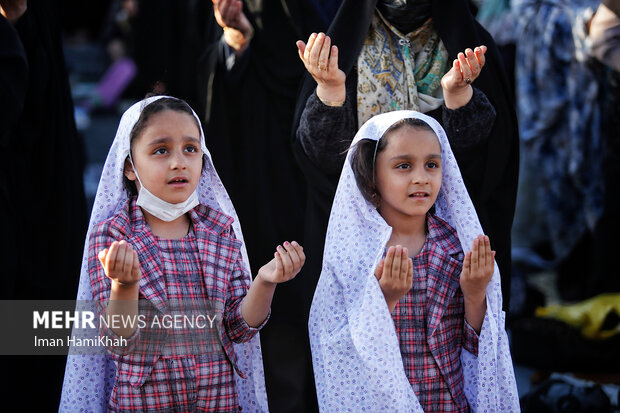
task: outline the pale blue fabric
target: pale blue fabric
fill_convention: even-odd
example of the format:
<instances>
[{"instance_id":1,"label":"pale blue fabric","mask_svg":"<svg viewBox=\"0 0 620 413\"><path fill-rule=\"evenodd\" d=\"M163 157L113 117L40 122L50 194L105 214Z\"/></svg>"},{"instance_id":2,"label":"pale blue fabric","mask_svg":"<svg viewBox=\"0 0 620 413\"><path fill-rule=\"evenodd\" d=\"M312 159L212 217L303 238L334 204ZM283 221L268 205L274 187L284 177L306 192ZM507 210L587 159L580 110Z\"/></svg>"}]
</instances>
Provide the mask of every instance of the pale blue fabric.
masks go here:
<instances>
[{"instance_id":1,"label":"pale blue fabric","mask_svg":"<svg viewBox=\"0 0 620 413\"><path fill-rule=\"evenodd\" d=\"M588 13L588 6L595 7L600 2L593 0L519 0L514 2L515 14L518 18L518 32L516 62L517 107L524 165L535 179L531 184L536 186L536 194L543 228L548 234L557 259L565 258L587 229L593 229L602 212L603 180L602 162L604 154L602 130L603 100L600 72L587 60L585 45L585 17Z\"/></svg>"}]
</instances>

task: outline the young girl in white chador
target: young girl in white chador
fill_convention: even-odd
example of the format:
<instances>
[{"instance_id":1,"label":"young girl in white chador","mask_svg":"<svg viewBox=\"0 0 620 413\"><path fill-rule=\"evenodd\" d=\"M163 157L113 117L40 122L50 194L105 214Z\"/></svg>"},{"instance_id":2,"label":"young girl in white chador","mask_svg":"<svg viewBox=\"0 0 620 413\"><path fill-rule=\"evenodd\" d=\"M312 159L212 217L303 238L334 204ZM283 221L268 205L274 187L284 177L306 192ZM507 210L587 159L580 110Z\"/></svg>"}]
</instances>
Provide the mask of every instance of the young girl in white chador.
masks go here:
<instances>
[{"instance_id":1,"label":"young girl in white chador","mask_svg":"<svg viewBox=\"0 0 620 413\"><path fill-rule=\"evenodd\" d=\"M499 273L488 237L480 235L482 230L444 131L434 119L414 111L398 111L374 116L362 126L352 143L340 179L329 222L322 272L313 300L309 325L317 392L321 411L458 412L519 412L519 402L505 327Z\"/></svg>"},{"instance_id":2,"label":"young girl in white chador","mask_svg":"<svg viewBox=\"0 0 620 413\"><path fill-rule=\"evenodd\" d=\"M95 355L69 354L60 409L64 412L91 411L219 411L268 411L258 330L266 323L276 284L293 278L306 260L301 247L295 241L278 246L273 259L261 268L252 283L241 230L234 208L215 170L197 117L190 107L179 99L157 96L138 102L124 113L106 162L94 204L83 258L78 299L95 301L100 316L146 316L144 324L112 326L101 325L101 330L89 334L125 340L125 345L107 349L105 354ZM206 335L194 335L184 326L157 331L153 319L182 314L173 302L190 303L191 308L210 309L209 320L217 316L216 328ZM138 302L151 305L145 311Z\"/></svg>"}]
</instances>

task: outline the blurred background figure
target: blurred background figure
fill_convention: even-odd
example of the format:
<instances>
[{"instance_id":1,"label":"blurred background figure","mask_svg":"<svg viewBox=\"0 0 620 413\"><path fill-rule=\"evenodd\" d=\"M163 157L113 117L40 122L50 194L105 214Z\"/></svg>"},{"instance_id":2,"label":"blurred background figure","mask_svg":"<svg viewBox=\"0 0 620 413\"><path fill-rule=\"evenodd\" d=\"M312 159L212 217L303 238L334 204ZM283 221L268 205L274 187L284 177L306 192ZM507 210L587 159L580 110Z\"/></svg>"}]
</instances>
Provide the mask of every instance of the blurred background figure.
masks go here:
<instances>
[{"instance_id":1,"label":"blurred background figure","mask_svg":"<svg viewBox=\"0 0 620 413\"><path fill-rule=\"evenodd\" d=\"M243 230L252 270L256 275L257 266L272 255L273 248L283 239L302 241L304 228L305 182L291 151L290 134L299 82L305 70L297 55L295 40L308 37L312 31L325 30L338 8L340 0L260 1L216 0L213 4L217 24L222 27L222 36L210 45L201 59L200 70L198 112L202 119L208 148L212 153L215 165L236 207ZM300 276L276 290L269 323L261 332L266 385L270 409L275 412L300 412L317 410L307 328L309 305L312 293L303 281L306 277L303 270Z\"/></svg>"},{"instance_id":2,"label":"blurred background figure","mask_svg":"<svg viewBox=\"0 0 620 413\"><path fill-rule=\"evenodd\" d=\"M558 292L564 300L584 299L609 290L611 278L599 266L596 251L600 238L595 232L603 211L604 179L602 164L605 156L604 132L606 81L603 68L588 56L586 23L598 5L598 1L546 1L522 0L515 3L518 19L518 36L516 66L518 113L523 156L523 169L520 186L525 190L519 200L515 229L518 246L527 247L519 251L524 261L534 262L538 258L546 258L557 271Z\"/></svg>"},{"instance_id":3,"label":"blurred background figure","mask_svg":"<svg viewBox=\"0 0 620 413\"><path fill-rule=\"evenodd\" d=\"M70 299L76 292L86 225L87 206L85 201L82 177L84 162L83 144L77 133L73 116L74 112L62 47L59 10L55 1L37 0L1 0L0 21L2 33L0 43L2 92L0 132L0 218L4 225L0 235L3 239L0 255L3 266L0 293L0 299L58 300ZM3 357L4 372L1 385L4 400L19 400L20 410L39 411L57 405L64 368L64 357ZM31 394L36 388L36 398Z\"/></svg>"},{"instance_id":4,"label":"blurred background figure","mask_svg":"<svg viewBox=\"0 0 620 413\"><path fill-rule=\"evenodd\" d=\"M515 274L522 284L514 290L514 297L525 292L511 309L512 352L516 363L533 368L536 373L521 383L524 393L530 384L537 385L522 400L523 412L541 411L543 407L562 405L575 411L609 411L618 405L620 355L617 350L620 345L620 279L614 257L619 245L618 181L620 177L618 137L618 100L617 71L614 67L614 48L618 51L617 16L618 4L611 1L581 0L561 1L519 0L513 2L512 14L516 20L516 84L522 156L518 204L513 230Z\"/></svg>"}]
</instances>

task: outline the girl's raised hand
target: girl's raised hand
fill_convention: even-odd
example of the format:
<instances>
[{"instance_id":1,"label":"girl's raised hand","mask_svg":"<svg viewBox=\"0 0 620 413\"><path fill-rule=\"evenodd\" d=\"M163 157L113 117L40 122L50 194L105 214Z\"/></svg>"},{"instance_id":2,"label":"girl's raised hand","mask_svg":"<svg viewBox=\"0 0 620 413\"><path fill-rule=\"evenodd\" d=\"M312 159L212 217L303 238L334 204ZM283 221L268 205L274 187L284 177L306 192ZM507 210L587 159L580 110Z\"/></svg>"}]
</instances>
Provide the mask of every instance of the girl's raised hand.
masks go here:
<instances>
[{"instance_id":1,"label":"girl's raised hand","mask_svg":"<svg viewBox=\"0 0 620 413\"><path fill-rule=\"evenodd\" d=\"M408 250L399 245L389 247L385 258L380 261L375 271L375 275L378 281L387 303L390 313L393 312L396 305L400 300L412 287L413 269L412 259L408 257Z\"/></svg>"},{"instance_id":2,"label":"girl's raised hand","mask_svg":"<svg viewBox=\"0 0 620 413\"><path fill-rule=\"evenodd\" d=\"M494 265L495 251L491 250L489 237L480 235L474 239L471 251L467 252L464 259L462 272L460 276L460 284L465 300L477 303L485 299L487 286L491 279L494 271Z\"/></svg>"},{"instance_id":3,"label":"girl's raised hand","mask_svg":"<svg viewBox=\"0 0 620 413\"><path fill-rule=\"evenodd\" d=\"M345 85L346 75L338 66L338 48L331 45L331 39L323 33L312 33L309 38L307 44L300 40L296 42L299 56L308 71L317 83L317 96L326 104L332 106L339 106L344 103L346 96L346 89Z\"/></svg>"},{"instance_id":4,"label":"girl's raised hand","mask_svg":"<svg viewBox=\"0 0 620 413\"><path fill-rule=\"evenodd\" d=\"M291 243L287 242L283 242L283 246L278 246L272 260L259 269L258 276L264 281L273 284L281 283L293 279L299 273L305 262L305 255L303 251L303 247L295 241Z\"/></svg>"},{"instance_id":5,"label":"girl's raised hand","mask_svg":"<svg viewBox=\"0 0 620 413\"><path fill-rule=\"evenodd\" d=\"M473 50L467 48L464 53L460 52L457 57L453 62L453 66L442 78L441 83L443 90L446 106L450 109L455 109L464 105L469 102L473 93L470 85L480 74L485 62L485 54L487 50L486 46L481 45Z\"/></svg>"},{"instance_id":6,"label":"girl's raised hand","mask_svg":"<svg viewBox=\"0 0 620 413\"><path fill-rule=\"evenodd\" d=\"M104 269L106 276L114 282L121 286L128 286L136 284L140 280L141 276L139 265L139 261L137 253L125 240L119 241L114 241L111 245L109 249L107 248L99 252L98 257Z\"/></svg>"}]
</instances>

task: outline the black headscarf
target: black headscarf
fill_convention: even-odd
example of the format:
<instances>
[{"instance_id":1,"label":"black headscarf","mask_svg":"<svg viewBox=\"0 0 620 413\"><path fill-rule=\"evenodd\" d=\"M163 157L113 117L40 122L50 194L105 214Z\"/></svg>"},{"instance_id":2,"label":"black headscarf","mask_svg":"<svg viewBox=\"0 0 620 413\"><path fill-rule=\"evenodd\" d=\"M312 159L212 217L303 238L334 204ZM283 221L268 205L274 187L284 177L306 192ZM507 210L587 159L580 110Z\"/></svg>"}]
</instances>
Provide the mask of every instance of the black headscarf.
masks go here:
<instances>
[{"instance_id":1,"label":"black headscarf","mask_svg":"<svg viewBox=\"0 0 620 413\"><path fill-rule=\"evenodd\" d=\"M508 308L510 285L511 264L510 251L511 240L510 236L516 199L518 176L518 133L514 99L502 65L498 50L492 38L473 17L466 0L432 1L432 16L435 28L448 51L450 63L463 50L480 45L487 45L485 66L473 85L485 93L497 112L496 119L491 131L485 153L467 151L455 152L467 187L486 234L490 237L493 249L497 251L496 258L501 271L504 309ZM312 291L320 273L322 252L329 215L339 176L328 176L309 160L295 134L307 100L316 87L316 82L306 74L297 102L293 135L295 156L308 182L309 189L306 222L306 232L305 245L308 257L305 268L307 287ZM356 77L353 71L365 40L377 5L377 0L344 0L327 33L339 50L339 66L347 75L347 82Z\"/></svg>"}]
</instances>

